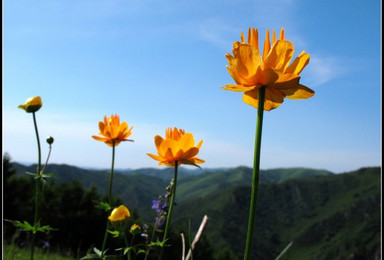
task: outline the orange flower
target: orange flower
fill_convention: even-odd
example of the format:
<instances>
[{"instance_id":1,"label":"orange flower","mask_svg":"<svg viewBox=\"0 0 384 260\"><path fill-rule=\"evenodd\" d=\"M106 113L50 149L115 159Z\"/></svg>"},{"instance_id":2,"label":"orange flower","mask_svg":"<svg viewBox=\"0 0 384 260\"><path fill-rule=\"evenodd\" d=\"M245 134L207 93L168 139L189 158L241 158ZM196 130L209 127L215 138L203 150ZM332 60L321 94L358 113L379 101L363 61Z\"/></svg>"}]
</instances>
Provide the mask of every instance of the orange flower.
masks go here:
<instances>
[{"instance_id":1,"label":"orange flower","mask_svg":"<svg viewBox=\"0 0 384 260\"><path fill-rule=\"evenodd\" d=\"M133 224L130 229L130 232L134 232L135 230L139 230L142 228L137 224Z\"/></svg>"},{"instance_id":2,"label":"orange flower","mask_svg":"<svg viewBox=\"0 0 384 260\"><path fill-rule=\"evenodd\" d=\"M195 146L194 136L190 133L185 133L184 129L178 129L175 127L174 129L170 128L167 128L165 134L165 139L158 135L154 137L155 143L157 149L158 155L154 155L149 153L146 154L155 160L160 161L159 165L174 166L176 161L178 162L178 165L183 164L188 164L197 166L197 164L204 163L205 161L196 157L202 144L203 140L202 140Z\"/></svg>"},{"instance_id":3,"label":"orange flower","mask_svg":"<svg viewBox=\"0 0 384 260\"><path fill-rule=\"evenodd\" d=\"M126 139L132 134L132 130L133 126L130 127L132 128L128 128L128 124L126 122L122 122L120 125L120 120L119 115L115 114L117 115L111 115L108 119L105 115L104 120L104 122L99 122L99 129L100 133L98 133L104 137L96 136L91 136L95 139L99 141L105 142L108 146L113 146L113 141L115 146L116 146L122 141L132 141L134 140Z\"/></svg>"},{"instance_id":4,"label":"orange flower","mask_svg":"<svg viewBox=\"0 0 384 260\"><path fill-rule=\"evenodd\" d=\"M258 107L258 89L262 86L266 86L264 109L269 111L281 105L285 97L292 99L306 99L314 96L314 91L299 83L300 76L299 75L304 68L309 62L310 55L303 51L290 65L294 50L293 44L285 39L284 29L281 30L280 37L277 41L275 32L273 30L272 47L270 43L269 30L267 30L263 50L262 56L258 44L258 32L256 28L249 28L248 35L248 43L245 43L244 34L241 34L241 42L235 42L233 45L233 56L227 53L226 55L229 65L227 68L229 73L237 84L235 85L227 84L223 89L240 92L244 92L243 97L244 102L256 108Z\"/></svg>"},{"instance_id":5,"label":"orange flower","mask_svg":"<svg viewBox=\"0 0 384 260\"><path fill-rule=\"evenodd\" d=\"M120 222L125 220L129 218L130 217L130 213L127 207L123 205L120 205L120 206L114 209L113 210L108 218L111 222Z\"/></svg>"}]
</instances>

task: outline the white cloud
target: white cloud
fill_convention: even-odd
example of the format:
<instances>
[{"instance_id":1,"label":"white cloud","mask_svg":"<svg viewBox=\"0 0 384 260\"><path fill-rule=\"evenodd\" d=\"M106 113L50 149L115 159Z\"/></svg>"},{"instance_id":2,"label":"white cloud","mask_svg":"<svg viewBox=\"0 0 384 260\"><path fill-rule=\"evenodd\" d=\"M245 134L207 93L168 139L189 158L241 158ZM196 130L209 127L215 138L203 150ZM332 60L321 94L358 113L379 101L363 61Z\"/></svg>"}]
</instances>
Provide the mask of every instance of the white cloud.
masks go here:
<instances>
[{"instance_id":1,"label":"white cloud","mask_svg":"<svg viewBox=\"0 0 384 260\"><path fill-rule=\"evenodd\" d=\"M309 64L307 66L302 72L301 76L306 79L307 84L311 86L319 86L324 84L336 78L344 75L347 71L347 65L345 64L339 59L335 57L329 57L324 55L310 54L311 55Z\"/></svg>"}]
</instances>

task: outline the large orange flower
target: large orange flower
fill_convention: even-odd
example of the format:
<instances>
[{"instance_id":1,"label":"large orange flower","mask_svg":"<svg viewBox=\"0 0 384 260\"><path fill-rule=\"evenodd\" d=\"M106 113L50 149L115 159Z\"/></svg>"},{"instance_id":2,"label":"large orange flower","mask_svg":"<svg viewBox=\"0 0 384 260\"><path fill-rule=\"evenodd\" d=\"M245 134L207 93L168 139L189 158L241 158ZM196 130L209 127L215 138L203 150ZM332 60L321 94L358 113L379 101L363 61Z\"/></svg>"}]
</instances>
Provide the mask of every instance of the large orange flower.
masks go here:
<instances>
[{"instance_id":1,"label":"large orange flower","mask_svg":"<svg viewBox=\"0 0 384 260\"><path fill-rule=\"evenodd\" d=\"M132 130L133 126L130 127L132 128L128 128L128 124L126 122L122 122L120 125L120 120L119 115L115 114L117 115L111 115L108 119L105 115L104 120L104 122L99 122L99 129L100 133L98 133L104 137L96 136L91 136L95 139L99 141L105 142L108 146L113 146L113 141L115 146L116 146L122 141L132 141L134 140L126 139L132 134Z\"/></svg>"},{"instance_id":2,"label":"large orange flower","mask_svg":"<svg viewBox=\"0 0 384 260\"><path fill-rule=\"evenodd\" d=\"M170 128L167 128L165 134L165 139L158 135L154 137L155 143L157 149L158 155L154 155L149 153L146 154L155 160L160 161L159 165L174 166L176 161L178 162L178 165L183 164L188 164L197 166L197 164L204 163L205 161L196 157L203 142L203 139L195 146L194 136L190 133L185 133L184 129L178 129L175 127L174 129Z\"/></svg>"},{"instance_id":3,"label":"large orange flower","mask_svg":"<svg viewBox=\"0 0 384 260\"><path fill-rule=\"evenodd\" d=\"M266 86L264 109L268 111L276 108L281 105L285 97L292 99L306 99L314 96L314 91L299 83L300 73L309 62L310 55L303 51L290 65L294 50L293 44L285 39L284 29L281 30L280 37L277 41L275 32L273 30L272 47L270 43L269 29L267 31L263 49L263 54L261 54L258 43L258 32L256 28L249 28L247 43L245 41L243 32L241 35L241 42L235 42L233 45L233 55L225 54L229 64L227 69L237 85L227 84L223 89L234 91L243 92L243 101L248 104L256 108L258 107L258 89L262 86Z\"/></svg>"}]
</instances>

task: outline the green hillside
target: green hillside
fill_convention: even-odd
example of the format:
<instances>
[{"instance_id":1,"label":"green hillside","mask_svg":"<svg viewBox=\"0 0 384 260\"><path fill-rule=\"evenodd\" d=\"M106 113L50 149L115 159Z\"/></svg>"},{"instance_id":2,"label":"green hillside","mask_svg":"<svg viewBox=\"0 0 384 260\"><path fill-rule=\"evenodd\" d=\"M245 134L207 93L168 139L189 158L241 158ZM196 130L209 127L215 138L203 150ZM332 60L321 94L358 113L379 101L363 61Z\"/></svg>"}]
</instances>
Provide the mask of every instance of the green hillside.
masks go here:
<instances>
[{"instance_id":1,"label":"green hillside","mask_svg":"<svg viewBox=\"0 0 384 260\"><path fill-rule=\"evenodd\" d=\"M273 259L293 240L293 245L284 259L329 259L374 259L380 252L380 168L367 168L350 173L292 180L279 184L265 184L260 187L256 227L256 246L254 252L256 259ZM203 216L208 215L210 219L205 233L217 251L225 247L231 248L235 252L242 252L245 241L250 192L250 187L243 186L230 188L197 199L184 202L175 209L175 225L186 228L190 219L194 230L196 230ZM361 258L347 258L353 256Z\"/></svg>"},{"instance_id":2,"label":"green hillside","mask_svg":"<svg viewBox=\"0 0 384 260\"><path fill-rule=\"evenodd\" d=\"M151 221L153 216L151 208L152 200L156 199L165 192L165 188L169 183L173 176L173 168L166 167L158 169L150 168L145 168L133 170L115 170L113 182L113 194L121 199L129 208L135 208L146 221ZM237 186L250 186L252 178L252 169L247 167L243 166L229 169L208 170L200 169L181 168L179 172L177 198L178 202L206 196L214 192ZM98 170L84 169L64 164L48 164L46 172L55 175L50 181L59 183L76 180L83 184L84 188L96 187L101 194L106 194L109 180L109 170ZM293 179L327 175L333 174L323 170L301 168L281 168L261 171L260 178L260 183L280 183L286 180ZM36 165L25 166L14 162L14 167L18 175L27 172L34 172L36 169Z\"/></svg>"},{"instance_id":3,"label":"green hillside","mask_svg":"<svg viewBox=\"0 0 384 260\"><path fill-rule=\"evenodd\" d=\"M254 258L261 260L273 259L292 241L292 246L283 259L376 259L380 252L380 218L381 168L374 167L341 174L334 174L328 171L302 168L285 168L265 170L261 171L255 239ZM175 229L186 231L190 222L192 231L196 231L204 215L208 215L209 219L204 235L216 252L232 256L226 259L236 260L243 252L248 214L252 169L244 166L231 169L189 171L185 170L180 172L176 200L178 202L173 219ZM152 200L163 194L174 172L170 167L159 169L142 169L126 171L115 171L113 190L129 208L137 211L142 219L149 224L156 215L151 208ZM101 193L105 193L109 177L109 171L88 170L66 165L49 165L46 172L55 174L54 182L79 181L87 188L93 186L97 187ZM15 163L17 173L34 170L35 166L26 167Z\"/></svg>"}]
</instances>

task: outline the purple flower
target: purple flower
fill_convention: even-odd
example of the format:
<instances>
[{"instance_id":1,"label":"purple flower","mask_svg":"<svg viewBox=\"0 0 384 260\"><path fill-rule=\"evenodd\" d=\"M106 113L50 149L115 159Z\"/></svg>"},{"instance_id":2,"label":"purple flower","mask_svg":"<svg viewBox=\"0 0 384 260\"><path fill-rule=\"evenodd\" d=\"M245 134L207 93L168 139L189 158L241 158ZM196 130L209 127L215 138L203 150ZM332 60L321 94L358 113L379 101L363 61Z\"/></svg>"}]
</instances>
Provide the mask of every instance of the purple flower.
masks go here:
<instances>
[{"instance_id":1,"label":"purple flower","mask_svg":"<svg viewBox=\"0 0 384 260\"><path fill-rule=\"evenodd\" d=\"M157 217L155 218L156 222L156 227L160 228L160 227L164 226L165 222L165 217L163 216L159 216L161 217Z\"/></svg>"},{"instance_id":2,"label":"purple flower","mask_svg":"<svg viewBox=\"0 0 384 260\"><path fill-rule=\"evenodd\" d=\"M152 204L153 202L152 209L155 209L157 213L159 213L163 210L164 206L165 205L163 205L161 200L154 200L153 199Z\"/></svg>"}]
</instances>

